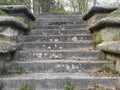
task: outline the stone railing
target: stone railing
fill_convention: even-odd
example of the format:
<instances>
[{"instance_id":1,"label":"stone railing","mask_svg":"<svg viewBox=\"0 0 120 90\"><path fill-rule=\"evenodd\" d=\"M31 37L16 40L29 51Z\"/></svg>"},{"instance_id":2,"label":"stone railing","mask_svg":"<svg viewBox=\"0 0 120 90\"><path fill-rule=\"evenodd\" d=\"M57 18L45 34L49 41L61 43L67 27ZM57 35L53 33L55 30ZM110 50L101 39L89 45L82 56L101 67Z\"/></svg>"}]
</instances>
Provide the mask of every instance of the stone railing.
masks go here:
<instances>
[{"instance_id":1,"label":"stone railing","mask_svg":"<svg viewBox=\"0 0 120 90\"><path fill-rule=\"evenodd\" d=\"M92 7L90 11L84 15L83 20L86 21L89 26L93 25L99 20L105 17L110 13L118 9L116 8L118 7L103 7L99 6L96 6Z\"/></svg>"},{"instance_id":2,"label":"stone railing","mask_svg":"<svg viewBox=\"0 0 120 90\"><path fill-rule=\"evenodd\" d=\"M29 25L31 22L32 21L36 20L35 19L35 17L28 8L24 5L2 5L4 6L0 6L0 10L4 11L6 13L10 16L14 16L16 19Z\"/></svg>"},{"instance_id":3,"label":"stone railing","mask_svg":"<svg viewBox=\"0 0 120 90\"><path fill-rule=\"evenodd\" d=\"M89 25L89 29L91 33L93 33L94 36L93 41L94 45L104 53L105 54L100 56L103 56L100 58L111 60L113 60L115 65L115 69L120 72L120 66L119 68L120 64L120 17L106 17L110 14L107 13L109 13L117 9L118 8L113 8L109 9L107 8L109 12L106 13L108 14L104 17L98 18L99 17L95 15L96 11L92 13L95 13L94 14L94 15L92 14L92 16L90 12L93 11L93 10L92 9L89 13L84 16L84 20L90 23L88 23ZM101 14L101 15L98 16L102 16L102 10L99 14ZM103 14L104 16L104 12L105 12L103 9Z\"/></svg>"},{"instance_id":4,"label":"stone railing","mask_svg":"<svg viewBox=\"0 0 120 90\"><path fill-rule=\"evenodd\" d=\"M21 43L22 37L24 34L28 34L29 30L30 32L30 28L29 24L30 26L32 21L33 22L35 19L34 15L25 7L27 6L19 5L14 5L10 6L0 6L0 10L2 10L5 14L6 12L5 16L1 14L0 15L0 71L3 66L3 68L5 67L3 63L8 63L8 61L11 61L13 56L14 56L14 53L18 50L22 48L22 44Z\"/></svg>"},{"instance_id":5,"label":"stone railing","mask_svg":"<svg viewBox=\"0 0 120 90\"><path fill-rule=\"evenodd\" d=\"M120 40L120 36L119 38L120 34L120 18L118 17L108 17L104 18L100 20L95 24L88 29L93 33L94 33L95 38L99 38L100 39L99 42L107 42Z\"/></svg>"}]
</instances>

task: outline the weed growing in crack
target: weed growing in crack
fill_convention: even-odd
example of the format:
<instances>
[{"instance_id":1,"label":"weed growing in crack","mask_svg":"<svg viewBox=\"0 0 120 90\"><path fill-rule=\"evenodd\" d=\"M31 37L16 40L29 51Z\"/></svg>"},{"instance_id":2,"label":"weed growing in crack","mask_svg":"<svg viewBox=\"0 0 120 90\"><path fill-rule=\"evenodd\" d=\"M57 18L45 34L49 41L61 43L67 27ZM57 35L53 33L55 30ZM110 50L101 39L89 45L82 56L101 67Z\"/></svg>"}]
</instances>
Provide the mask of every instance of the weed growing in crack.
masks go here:
<instances>
[{"instance_id":1,"label":"weed growing in crack","mask_svg":"<svg viewBox=\"0 0 120 90\"><path fill-rule=\"evenodd\" d=\"M25 83L19 90L33 90L32 86L28 84Z\"/></svg>"},{"instance_id":2,"label":"weed growing in crack","mask_svg":"<svg viewBox=\"0 0 120 90\"><path fill-rule=\"evenodd\" d=\"M25 70L23 66L18 66L16 69L17 73L20 74L25 73Z\"/></svg>"},{"instance_id":3,"label":"weed growing in crack","mask_svg":"<svg viewBox=\"0 0 120 90\"><path fill-rule=\"evenodd\" d=\"M73 83L69 81L64 87L64 90L76 90L73 84L71 84Z\"/></svg>"}]
</instances>

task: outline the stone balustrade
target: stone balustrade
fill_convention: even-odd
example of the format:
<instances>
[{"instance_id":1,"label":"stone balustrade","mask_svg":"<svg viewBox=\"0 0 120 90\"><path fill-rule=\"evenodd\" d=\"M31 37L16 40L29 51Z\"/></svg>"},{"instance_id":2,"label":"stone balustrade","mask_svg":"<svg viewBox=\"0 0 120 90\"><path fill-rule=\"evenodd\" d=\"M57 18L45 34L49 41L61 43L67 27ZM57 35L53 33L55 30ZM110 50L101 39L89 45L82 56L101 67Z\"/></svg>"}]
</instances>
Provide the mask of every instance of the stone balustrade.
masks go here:
<instances>
[{"instance_id":1,"label":"stone balustrade","mask_svg":"<svg viewBox=\"0 0 120 90\"><path fill-rule=\"evenodd\" d=\"M97 21L103 18L109 16L107 15L116 10L117 10L117 7L107 7L99 6L95 6L93 7L92 7L90 11L83 16L83 20L86 21L89 26L90 26L94 25Z\"/></svg>"},{"instance_id":2,"label":"stone balustrade","mask_svg":"<svg viewBox=\"0 0 120 90\"><path fill-rule=\"evenodd\" d=\"M26 6L22 5L8 5L6 6L0 6L0 10L1 10L7 14L6 16L0 16L0 61L10 60L11 59L14 52L15 52L22 47L21 42L21 41L23 34L28 34L28 33L30 30L31 25L32 27L31 22L33 22L35 19L34 15L29 11L31 10L28 10Z\"/></svg>"},{"instance_id":3,"label":"stone balustrade","mask_svg":"<svg viewBox=\"0 0 120 90\"><path fill-rule=\"evenodd\" d=\"M100 20L95 24L88 29L93 33L94 33L94 38L97 38L101 40L100 42L106 42L115 41L119 41L120 39L120 18L118 17L108 17L104 18Z\"/></svg>"},{"instance_id":4,"label":"stone balustrade","mask_svg":"<svg viewBox=\"0 0 120 90\"><path fill-rule=\"evenodd\" d=\"M115 13L116 17L114 17L110 16L111 12L112 12L118 9L114 7L110 8L100 7L93 7L92 10L91 10L82 18L89 24L89 28L90 32L94 35L93 41L94 45L104 53L104 59L113 60L115 65L115 69L120 72L120 18L118 14L116 15ZM114 15L113 13L112 15Z\"/></svg>"},{"instance_id":5,"label":"stone balustrade","mask_svg":"<svg viewBox=\"0 0 120 90\"><path fill-rule=\"evenodd\" d=\"M24 5L2 5L4 6L0 6L0 10L4 11L6 13L10 16L13 16L18 20L27 24L29 24L36 19L35 18L35 17L28 8Z\"/></svg>"},{"instance_id":6,"label":"stone balustrade","mask_svg":"<svg viewBox=\"0 0 120 90\"><path fill-rule=\"evenodd\" d=\"M25 24L17 20L13 17L9 16L0 16L0 53L1 53L0 55L2 55L0 59L0 60L4 58L4 60L6 56L2 58L3 54L7 54L6 53L9 55L10 53L15 51L20 48L20 44L21 40L20 40L23 34L26 34L29 30L28 25ZM7 59L9 59L8 56Z\"/></svg>"}]
</instances>

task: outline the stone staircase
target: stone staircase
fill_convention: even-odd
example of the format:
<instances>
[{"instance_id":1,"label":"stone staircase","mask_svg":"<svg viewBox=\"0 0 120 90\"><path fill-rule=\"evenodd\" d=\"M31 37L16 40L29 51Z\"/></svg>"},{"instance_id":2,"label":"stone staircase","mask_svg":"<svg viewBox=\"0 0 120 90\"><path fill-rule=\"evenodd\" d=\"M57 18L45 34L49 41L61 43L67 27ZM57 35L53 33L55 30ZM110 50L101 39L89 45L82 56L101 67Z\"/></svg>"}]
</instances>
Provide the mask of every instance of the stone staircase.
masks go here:
<instances>
[{"instance_id":1,"label":"stone staircase","mask_svg":"<svg viewBox=\"0 0 120 90\"><path fill-rule=\"evenodd\" d=\"M23 67L26 73L24 74L8 76L2 77L0 80L4 85L5 87L1 90L18 90L26 83L30 85L36 90L64 90L64 87L69 81L73 83L73 84L77 89L78 90L86 90L87 88L96 84L102 84L106 86L113 87L118 80L118 77L102 77L90 76L87 72L94 71L99 68L101 68L101 65L106 64L112 64L112 63L106 60L102 61L99 59L100 51L98 50L94 50L94 48L92 44L92 36L89 32L86 27L87 26L82 19L82 15L81 14L77 14L73 15L75 17L70 17L64 14L56 14L49 13L51 14L42 14L39 16L41 17L36 20L35 25L35 29L32 30L29 35L24 35L23 40L23 48L22 50L15 53L14 61L12 63L12 68L11 66L12 71L15 71L17 67Z\"/></svg>"}]
</instances>

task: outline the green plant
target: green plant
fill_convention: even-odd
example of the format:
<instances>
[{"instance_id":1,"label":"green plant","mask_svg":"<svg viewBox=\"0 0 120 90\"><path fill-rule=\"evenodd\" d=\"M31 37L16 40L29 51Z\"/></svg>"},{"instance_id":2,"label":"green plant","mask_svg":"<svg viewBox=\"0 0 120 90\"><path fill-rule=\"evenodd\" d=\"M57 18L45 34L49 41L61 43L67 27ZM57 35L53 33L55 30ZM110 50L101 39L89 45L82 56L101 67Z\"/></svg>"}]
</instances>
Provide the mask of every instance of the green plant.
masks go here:
<instances>
[{"instance_id":1,"label":"green plant","mask_svg":"<svg viewBox=\"0 0 120 90\"><path fill-rule=\"evenodd\" d=\"M69 81L64 87L64 90L76 90L73 84Z\"/></svg>"},{"instance_id":2,"label":"green plant","mask_svg":"<svg viewBox=\"0 0 120 90\"><path fill-rule=\"evenodd\" d=\"M75 16L71 13L67 12L66 15L70 18L74 18Z\"/></svg>"},{"instance_id":3,"label":"green plant","mask_svg":"<svg viewBox=\"0 0 120 90\"><path fill-rule=\"evenodd\" d=\"M111 66L107 64L102 64L101 66L101 70L104 71L110 72L111 70Z\"/></svg>"},{"instance_id":4,"label":"green plant","mask_svg":"<svg viewBox=\"0 0 120 90\"><path fill-rule=\"evenodd\" d=\"M16 69L17 73L20 74L25 73L25 68L24 70L23 66L18 66Z\"/></svg>"},{"instance_id":5,"label":"green plant","mask_svg":"<svg viewBox=\"0 0 120 90\"><path fill-rule=\"evenodd\" d=\"M8 67L7 66L3 66L1 67L0 68L0 74L3 75L8 74Z\"/></svg>"},{"instance_id":6,"label":"green plant","mask_svg":"<svg viewBox=\"0 0 120 90\"><path fill-rule=\"evenodd\" d=\"M108 15L111 17L120 17L120 13L118 12L114 12Z\"/></svg>"},{"instance_id":7,"label":"green plant","mask_svg":"<svg viewBox=\"0 0 120 90\"><path fill-rule=\"evenodd\" d=\"M29 29L33 29L34 28L34 24L35 23L32 22L28 23L28 25Z\"/></svg>"},{"instance_id":8,"label":"green plant","mask_svg":"<svg viewBox=\"0 0 120 90\"><path fill-rule=\"evenodd\" d=\"M106 54L103 52L102 51L99 55L99 58L103 60L106 59Z\"/></svg>"},{"instance_id":9,"label":"green plant","mask_svg":"<svg viewBox=\"0 0 120 90\"><path fill-rule=\"evenodd\" d=\"M32 86L30 86L30 85L25 83L20 89L21 90L33 90Z\"/></svg>"}]
</instances>

